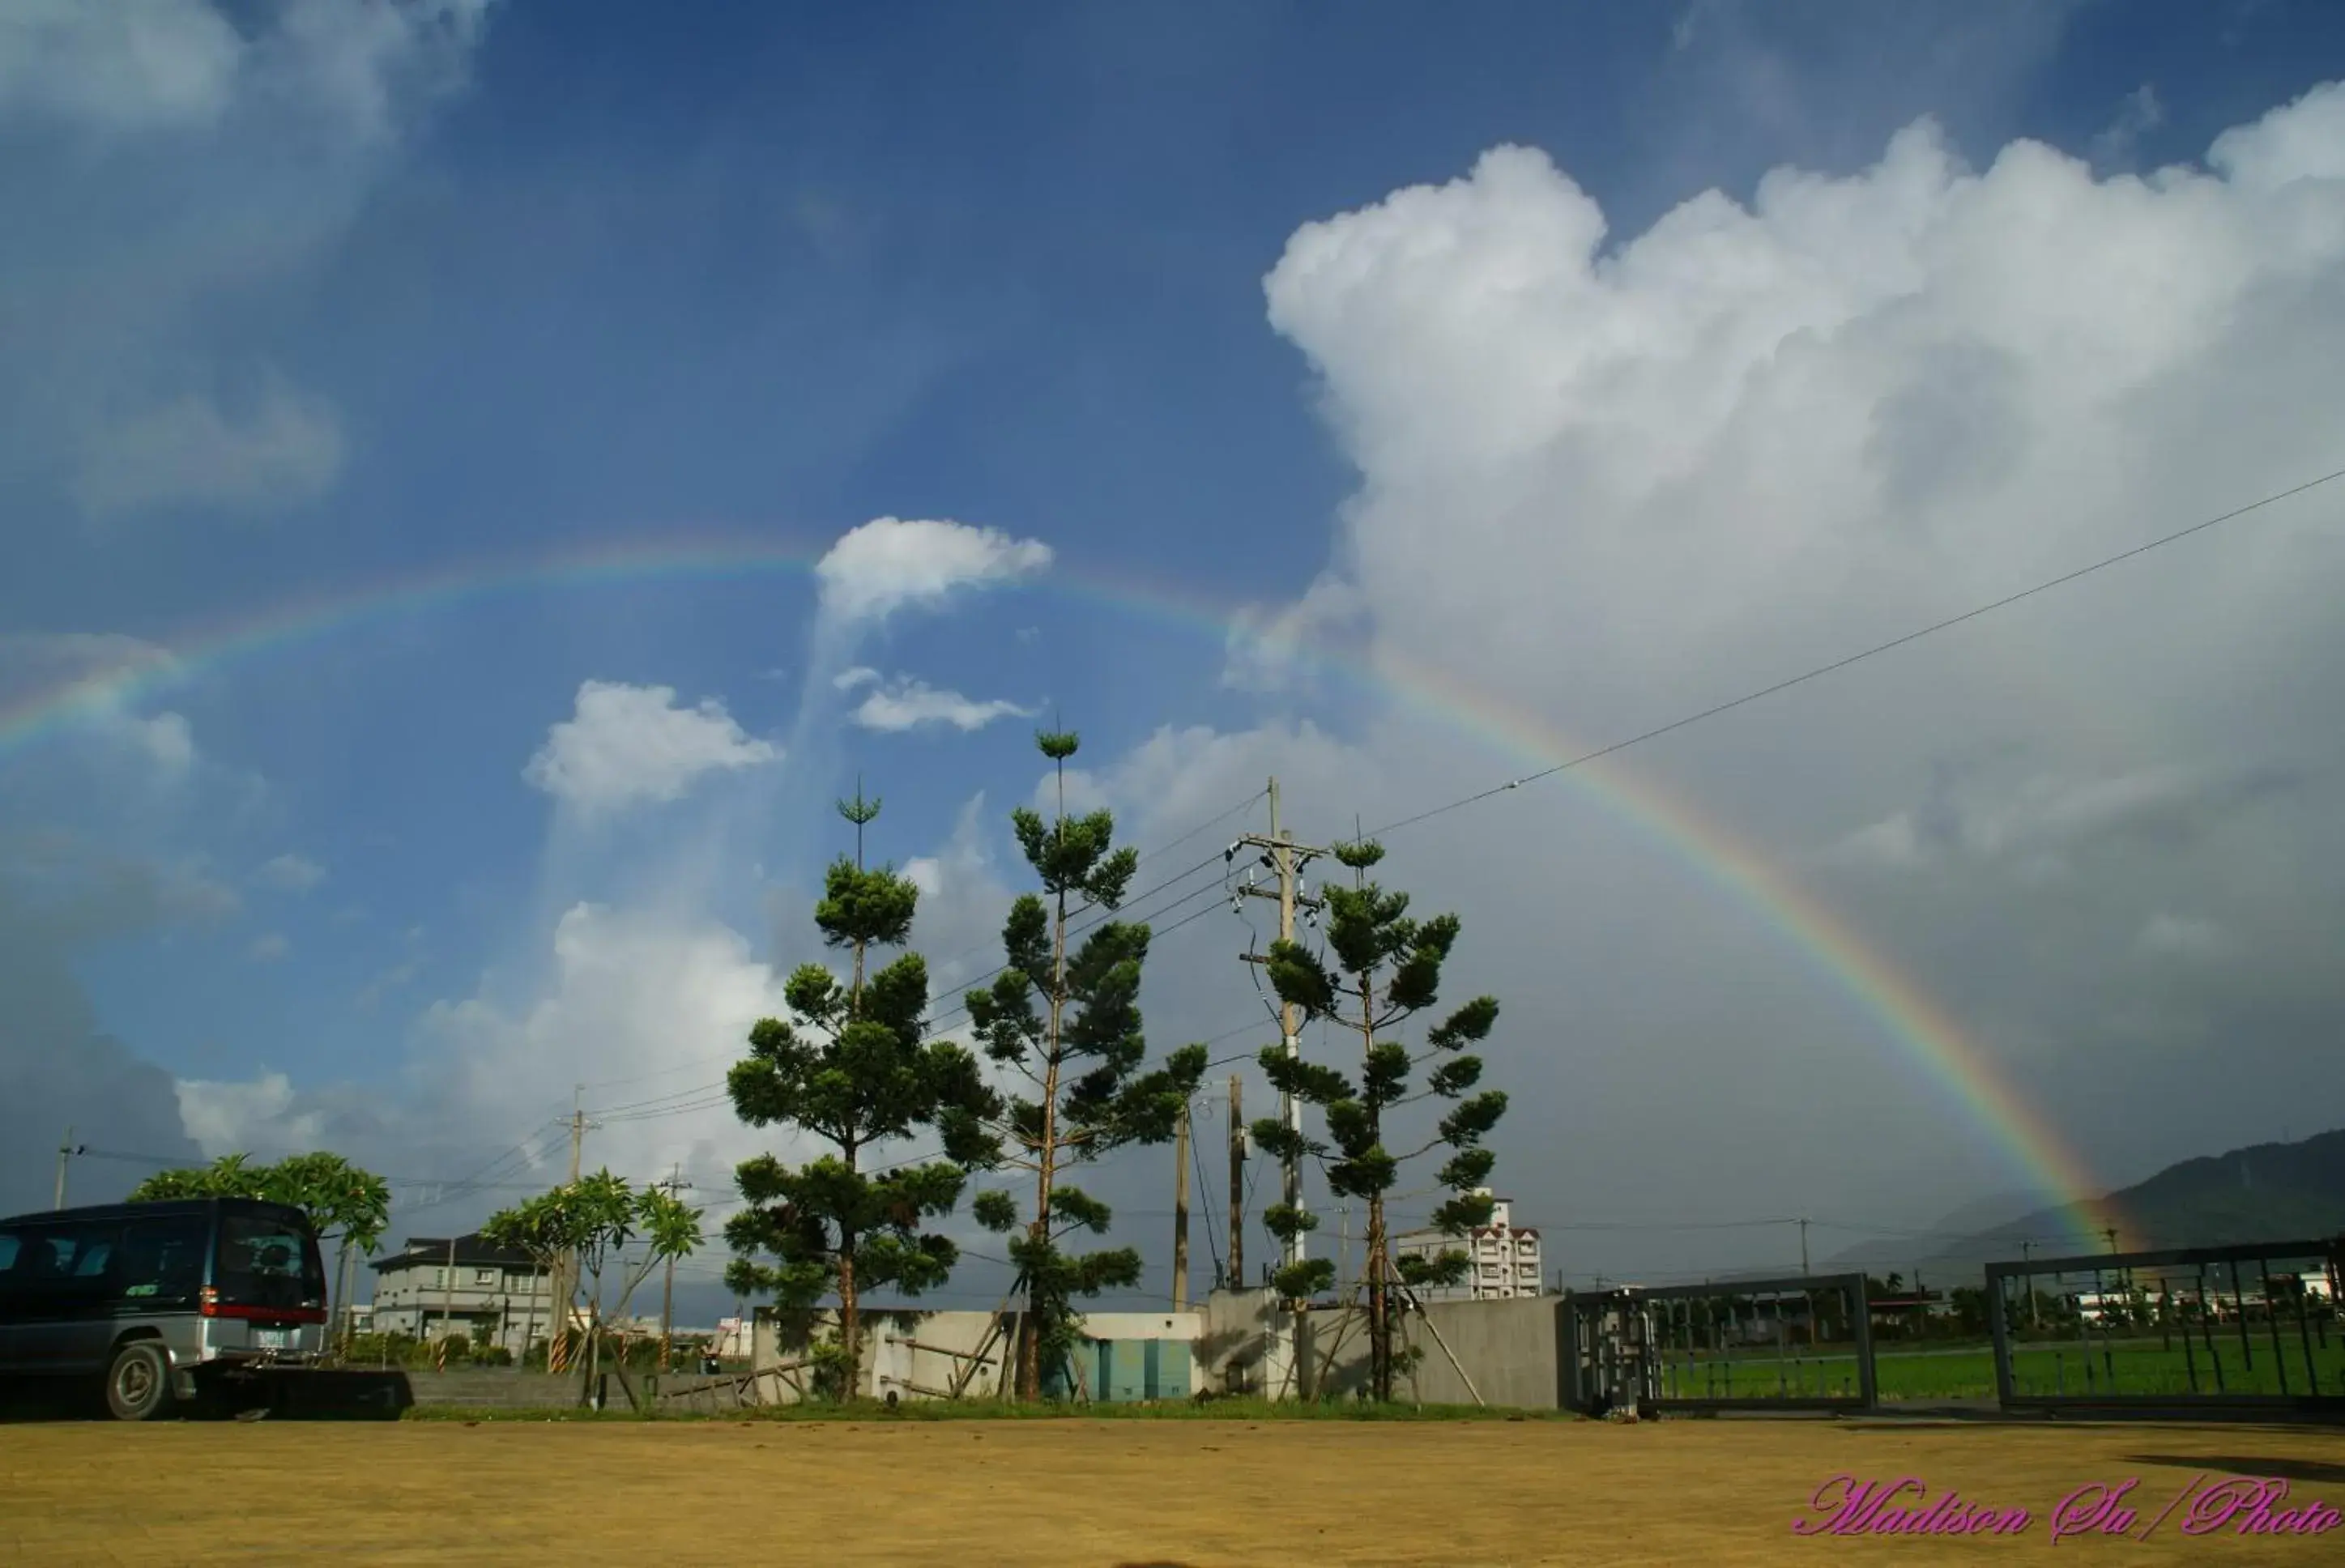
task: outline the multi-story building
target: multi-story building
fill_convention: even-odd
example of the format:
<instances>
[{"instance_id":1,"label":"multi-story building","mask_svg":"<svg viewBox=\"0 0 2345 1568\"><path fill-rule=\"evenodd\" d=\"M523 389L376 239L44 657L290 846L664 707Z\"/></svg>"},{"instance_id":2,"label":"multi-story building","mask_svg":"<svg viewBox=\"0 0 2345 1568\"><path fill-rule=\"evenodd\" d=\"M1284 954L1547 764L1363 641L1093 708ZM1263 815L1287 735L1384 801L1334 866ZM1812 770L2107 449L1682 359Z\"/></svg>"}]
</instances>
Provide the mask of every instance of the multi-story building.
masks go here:
<instances>
[{"instance_id":1,"label":"multi-story building","mask_svg":"<svg viewBox=\"0 0 2345 1568\"><path fill-rule=\"evenodd\" d=\"M556 1326L551 1282L546 1270L523 1251L494 1246L475 1234L449 1239L407 1238L400 1252L371 1261L377 1276L371 1316L373 1330L433 1340L459 1332L473 1342L501 1345L519 1358L530 1345L545 1340Z\"/></svg>"},{"instance_id":2,"label":"multi-story building","mask_svg":"<svg viewBox=\"0 0 2345 1568\"><path fill-rule=\"evenodd\" d=\"M1469 1258L1467 1277L1455 1287L1426 1287L1416 1293L1426 1300L1502 1300L1543 1295L1543 1262L1538 1229L1512 1226L1509 1199L1497 1199L1487 1224L1473 1228L1464 1237L1450 1237L1436 1229L1414 1230L1396 1237L1393 1245L1396 1258L1414 1255L1430 1259L1450 1250L1462 1250ZM1492 1196L1487 1189L1477 1195Z\"/></svg>"}]
</instances>

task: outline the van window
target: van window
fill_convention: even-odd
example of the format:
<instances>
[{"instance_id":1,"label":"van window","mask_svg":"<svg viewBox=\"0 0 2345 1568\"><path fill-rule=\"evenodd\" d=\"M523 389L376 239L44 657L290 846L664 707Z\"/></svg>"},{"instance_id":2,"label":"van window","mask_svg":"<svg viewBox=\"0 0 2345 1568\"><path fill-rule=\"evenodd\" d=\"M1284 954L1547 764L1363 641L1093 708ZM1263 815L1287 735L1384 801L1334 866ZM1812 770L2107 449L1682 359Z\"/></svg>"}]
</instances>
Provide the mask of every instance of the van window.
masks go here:
<instances>
[{"instance_id":1,"label":"van window","mask_svg":"<svg viewBox=\"0 0 2345 1568\"><path fill-rule=\"evenodd\" d=\"M73 1315L102 1306L107 1293L103 1268L120 1228L119 1222L86 1221L77 1224L69 1222L26 1227L22 1232L20 1245L0 1283L10 1316L36 1319Z\"/></svg>"},{"instance_id":2,"label":"van window","mask_svg":"<svg viewBox=\"0 0 2345 1568\"><path fill-rule=\"evenodd\" d=\"M192 1302L202 1283L204 1251L210 1226L203 1214L136 1220L127 1225L115 1251L111 1273L116 1299L128 1305L177 1306Z\"/></svg>"},{"instance_id":3,"label":"van window","mask_svg":"<svg viewBox=\"0 0 2345 1568\"><path fill-rule=\"evenodd\" d=\"M221 1213L218 1249L213 1281L221 1302L269 1307L323 1307L325 1303L325 1273L314 1236L307 1225L296 1218L227 1210Z\"/></svg>"},{"instance_id":4,"label":"van window","mask_svg":"<svg viewBox=\"0 0 2345 1568\"><path fill-rule=\"evenodd\" d=\"M12 1231L0 1231L0 1273L4 1273L10 1269L19 1249L20 1240L18 1234Z\"/></svg>"}]
</instances>

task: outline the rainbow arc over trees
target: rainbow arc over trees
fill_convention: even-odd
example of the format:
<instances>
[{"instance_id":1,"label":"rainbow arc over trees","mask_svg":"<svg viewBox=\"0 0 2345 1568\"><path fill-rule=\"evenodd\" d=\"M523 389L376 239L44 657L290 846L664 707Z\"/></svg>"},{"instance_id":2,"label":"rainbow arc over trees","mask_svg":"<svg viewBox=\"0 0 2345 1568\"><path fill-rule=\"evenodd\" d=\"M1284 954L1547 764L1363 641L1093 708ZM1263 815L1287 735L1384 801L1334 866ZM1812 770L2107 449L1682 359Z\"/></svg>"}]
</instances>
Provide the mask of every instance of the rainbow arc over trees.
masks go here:
<instances>
[{"instance_id":1,"label":"rainbow arc over trees","mask_svg":"<svg viewBox=\"0 0 2345 1568\"><path fill-rule=\"evenodd\" d=\"M1954 1017L1854 933L1842 918L1730 832L1611 757L1561 775L1690 872L1757 917L1880 1027L1885 1038L1937 1092L1959 1105L2063 1217L2080 1252L2100 1246L2099 1226L2125 1222L2107 1209L2104 1186ZM423 573L299 595L175 638L164 653L17 696L0 706L0 762L82 722L137 709L188 679L350 631L515 594L673 581L735 581L771 575L810 577L825 548L765 536L663 537L655 541L605 542L546 554L462 563ZM1309 657L1394 703L1457 727L1537 769L1584 753L1542 719L1437 673L1391 662L1314 653ZM1163 588L1058 570L1034 585L1226 640L1233 627L1229 610Z\"/></svg>"}]
</instances>

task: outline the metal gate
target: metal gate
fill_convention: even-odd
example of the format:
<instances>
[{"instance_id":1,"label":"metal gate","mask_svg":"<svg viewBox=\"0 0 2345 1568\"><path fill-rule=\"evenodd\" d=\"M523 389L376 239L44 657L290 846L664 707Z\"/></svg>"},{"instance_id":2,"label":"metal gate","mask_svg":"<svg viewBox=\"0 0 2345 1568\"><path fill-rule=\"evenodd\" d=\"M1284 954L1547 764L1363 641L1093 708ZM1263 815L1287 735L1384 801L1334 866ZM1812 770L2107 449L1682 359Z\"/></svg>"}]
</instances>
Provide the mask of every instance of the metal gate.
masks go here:
<instances>
[{"instance_id":1,"label":"metal gate","mask_svg":"<svg viewBox=\"0 0 2345 1568\"><path fill-rule=\"evenodd\" d=\"M1733 1411L1842 1411L1871 1410L1878 1399L1870 1309L1863 1274L1802 1276L1569 1295L1565 1307L1570 1331L1567 1403L1592 1413L1634 1402L1641 1413L1712 1413Z\"/></svg>"},{"instance_id":2,"label":"metal gate","mask_svg":"<svg viewBox=\"0 0 2345 1568\"><path fill-rule=\"evenodd\" d=\"M2096 1413L2192 1416L2298 1414L2345 1419L2345 1326L2339 1318L2345 1264L2345 1238L2187 1249L2005 1261L1988 1265L1986 1282L1998 1401L2005 1410L2084 1410Z\"/></svg>"}]
</instances>

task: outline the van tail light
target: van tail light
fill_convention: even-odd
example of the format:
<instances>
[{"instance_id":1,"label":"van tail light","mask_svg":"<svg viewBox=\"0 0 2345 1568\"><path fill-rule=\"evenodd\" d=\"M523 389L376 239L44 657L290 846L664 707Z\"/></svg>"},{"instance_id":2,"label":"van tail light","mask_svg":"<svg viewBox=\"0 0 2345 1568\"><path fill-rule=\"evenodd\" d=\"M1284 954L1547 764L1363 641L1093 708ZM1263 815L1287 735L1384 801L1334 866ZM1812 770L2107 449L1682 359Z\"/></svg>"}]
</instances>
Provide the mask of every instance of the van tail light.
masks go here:
<instances>
[{"instance_id":1,"label":"van tail light","mask_svg":"<svg viewBox=\"0 0 2345 1568\"><path fill-rule=\"evenodd\" d=\"M276 1307L220 1302L216 1287L202 1288L198 1300L199 1315L206 1318L274 1323L324 1323L329 1316L323 1307Z\"/></svg>"}]
</instances>

